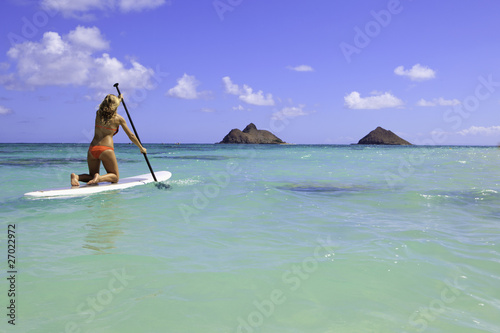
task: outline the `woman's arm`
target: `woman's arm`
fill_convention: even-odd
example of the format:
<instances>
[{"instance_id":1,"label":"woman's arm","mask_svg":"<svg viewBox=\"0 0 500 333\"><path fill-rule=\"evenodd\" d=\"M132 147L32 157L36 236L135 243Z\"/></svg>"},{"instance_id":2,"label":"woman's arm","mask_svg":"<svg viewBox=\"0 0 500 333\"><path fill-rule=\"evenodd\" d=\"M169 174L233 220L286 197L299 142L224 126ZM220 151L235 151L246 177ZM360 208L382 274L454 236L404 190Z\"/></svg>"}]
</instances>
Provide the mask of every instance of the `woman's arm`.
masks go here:
<instances>
[{"instance_id":1,"label":"woman's arm","mask_svg":"<svg viewBox=\"0 0 500 333\"><path fill-rule=\"evenodd\" d=\"M119 123L122 127L125 132L133 144L134 143L140 149L141 153L147 154L147 151L141 144L134 133L129 129L125 120L122 116L118 115L119 119Z\"/></svg>"}]
</instances>

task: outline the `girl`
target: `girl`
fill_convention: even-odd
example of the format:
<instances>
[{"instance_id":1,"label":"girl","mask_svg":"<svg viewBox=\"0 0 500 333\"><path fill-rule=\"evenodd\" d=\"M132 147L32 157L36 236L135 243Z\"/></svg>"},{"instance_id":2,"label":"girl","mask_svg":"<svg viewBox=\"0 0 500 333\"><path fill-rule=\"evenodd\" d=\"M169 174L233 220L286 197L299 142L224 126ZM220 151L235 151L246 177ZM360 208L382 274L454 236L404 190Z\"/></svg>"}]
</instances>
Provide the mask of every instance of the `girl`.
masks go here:
<instances>
[{"instance_id":1,"label":"girl","mask_svg":"<svg viewBox=\"0 0 500 333\"><path fill-rule=\"evenodd\" d=\"M116 183L119 179L119 174L117 160L114 151L113 137L118 131L120 125L132 142L145 154L147 151L141 144L133 132L130 131L125 120L121 115L117 114L117 110L123 97L109 94L104 99L96 113L95 124L95 133L87 154L87 158L89 174L82 174L78 175L71 173L71 186L80 186L79 181L86 182L90 185L94 185L100 182L109 182ZM107 173L105 176L99 174L101 160Z\"/></svg>"}]
</instances>

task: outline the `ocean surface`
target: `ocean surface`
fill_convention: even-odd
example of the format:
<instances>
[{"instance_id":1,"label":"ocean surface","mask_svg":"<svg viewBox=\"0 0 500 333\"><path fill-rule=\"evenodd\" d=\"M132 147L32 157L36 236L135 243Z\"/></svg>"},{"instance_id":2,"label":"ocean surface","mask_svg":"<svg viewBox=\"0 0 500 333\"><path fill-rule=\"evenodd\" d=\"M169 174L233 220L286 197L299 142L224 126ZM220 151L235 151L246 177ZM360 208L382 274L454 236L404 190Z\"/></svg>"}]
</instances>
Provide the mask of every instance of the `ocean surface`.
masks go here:
<instances>
[{"instance_id":1,"label":"ocean surface","mask_svg":"<svg viewBox=\"0 0 500 333\"><path fill-rule=\"evenodd\" d=\"M166 190L152 184L87 196L52 199L30 199L23 196L26 192L69 185L70 172L87 173L86 144L0 144L0 234L2 263L0 332L90 332L94 333L159 332L199 333L260 332L278 333L449 332L500 332L500 150L495 147L421 147L306 145L145 145L153 169L173 172ZM150 172L135 145L116 144L121 178ZM15 251L7 244L15 238Z\"/></svg>"}]
</instances>

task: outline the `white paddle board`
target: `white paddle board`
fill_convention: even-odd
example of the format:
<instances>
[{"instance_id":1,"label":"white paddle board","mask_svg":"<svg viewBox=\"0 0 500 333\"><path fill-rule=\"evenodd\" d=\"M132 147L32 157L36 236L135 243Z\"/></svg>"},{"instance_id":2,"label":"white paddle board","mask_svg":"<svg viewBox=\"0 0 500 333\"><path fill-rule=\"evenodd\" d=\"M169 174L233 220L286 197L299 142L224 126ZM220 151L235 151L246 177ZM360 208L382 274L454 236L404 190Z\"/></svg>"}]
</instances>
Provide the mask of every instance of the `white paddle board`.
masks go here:
<instances>
[{"instance_id":1,"label":"white paddle board","mask_svg":"<svg viewBox=\"0 0 500 333\"><path fill-rule=\"evenodd\" d=\"M28 197L36 197L41 198L46 197L69 196L80 196L113 190L119 190L139 185L147 184L155 181L150 173L121 179L117 183L103 182L96 185L91 185L83 184L78 187L69 186L62 188L42 190L27 193L23 194ZM158 182L167 181L171 176L170 171L160 171L155 173Z\"/></svg>"}]
</instances>

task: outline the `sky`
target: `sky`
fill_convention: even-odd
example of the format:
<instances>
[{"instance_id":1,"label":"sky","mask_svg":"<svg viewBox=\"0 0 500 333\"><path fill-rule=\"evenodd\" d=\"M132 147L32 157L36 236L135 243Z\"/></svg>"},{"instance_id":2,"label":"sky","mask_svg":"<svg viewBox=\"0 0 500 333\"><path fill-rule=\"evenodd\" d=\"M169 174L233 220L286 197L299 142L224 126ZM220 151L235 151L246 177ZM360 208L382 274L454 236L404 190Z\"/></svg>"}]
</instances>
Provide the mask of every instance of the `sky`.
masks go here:
<instances>
[{"instance_id":1,"label":"sky","mask_svg":"<svg viewBox=\"0 0 500 333\"><path fill-rule=\"evenodd\" d=\"M353 144L378 126L392 131L413 144L444 145L498 145L500 141L500 2L495 0L308 0L4 0L0 7L0 142L55 142L88 143L93 137L95 111L106 94L117 94L113 84L118 82L133 121L143 143L217 143L233 128L242 129L252 121L259 129L269 130L288 143L305 144ZM114 142L129 142L121 131ZM126 117L124 109L120 106L119 113Z\"/></svg>"}]
</instances>

